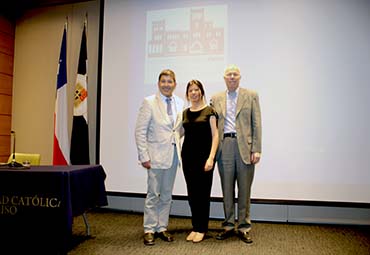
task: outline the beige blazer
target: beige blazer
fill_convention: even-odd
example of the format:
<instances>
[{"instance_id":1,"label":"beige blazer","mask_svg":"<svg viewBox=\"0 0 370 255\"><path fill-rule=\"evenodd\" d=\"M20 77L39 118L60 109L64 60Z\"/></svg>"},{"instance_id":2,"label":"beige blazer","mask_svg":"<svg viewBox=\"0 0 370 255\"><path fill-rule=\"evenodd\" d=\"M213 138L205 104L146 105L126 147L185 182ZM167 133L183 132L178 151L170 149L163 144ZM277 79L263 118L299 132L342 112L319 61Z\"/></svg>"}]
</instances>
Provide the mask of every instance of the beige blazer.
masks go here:
<instances>
[{"instance_id":1,"label":"beige blazer","mask_svg":"<svg viewBox=\"0 0 370 255\"><path fill-rule=\"evenodd\" d=\"M261 135L262 131L261 126L261 115L258 94L254 91L243 88L239 88L236 113L236 124L235 122L238 146L243 162L250 165L250 157L252 152L257 152L261 153ZM220 92L212 97L211 104L215 109L219 115L218 128L220 140L217 158L220 155L222 146L224 131L224 125L226 113L226 92Z\"/></svg>"},{"instance_id":2,"label":"beige blazer","mask_svg":"<svg viewBox=\"0 0 370 255\"><path fill-rule=\"evenodd\" d=\"M135 133L135 137L137 148L139 161L142 163L151 160L151 167L157 169L166 169L170 168L172 163L174 150L173 149L175 142L179 161L181 163L180 132L182 124L182 112L184 107L184 103L182 99L174 95L173 97L177 116L173 125L167 113L165 103L161 100L159 92L156 94L145 98L140 108L136 124Z\"/></svg>"}]
</instances>

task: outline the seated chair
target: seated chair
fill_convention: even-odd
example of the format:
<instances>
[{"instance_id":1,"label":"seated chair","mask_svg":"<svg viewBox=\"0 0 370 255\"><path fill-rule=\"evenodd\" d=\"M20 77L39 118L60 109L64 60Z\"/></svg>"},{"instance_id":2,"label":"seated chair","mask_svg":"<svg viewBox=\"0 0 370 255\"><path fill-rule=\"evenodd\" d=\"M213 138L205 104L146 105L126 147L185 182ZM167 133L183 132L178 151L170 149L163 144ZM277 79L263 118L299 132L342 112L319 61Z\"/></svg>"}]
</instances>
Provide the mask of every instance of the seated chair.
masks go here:
<instances>
[{"instance_id":1,"label":"seated chair","mask_svg":"<svg viewBox=\"0 0 370 255\"><path fill-rule=\"evenodd\" d=\"M23 164L23 162L28 161L30 162L31 166L40 165L41 154L29 153L17 153L16 151L15 156L16 163L17 162ZM10 163L13 159L13 153L9 156L8 163Z\"/></svg>"}]
</instances>

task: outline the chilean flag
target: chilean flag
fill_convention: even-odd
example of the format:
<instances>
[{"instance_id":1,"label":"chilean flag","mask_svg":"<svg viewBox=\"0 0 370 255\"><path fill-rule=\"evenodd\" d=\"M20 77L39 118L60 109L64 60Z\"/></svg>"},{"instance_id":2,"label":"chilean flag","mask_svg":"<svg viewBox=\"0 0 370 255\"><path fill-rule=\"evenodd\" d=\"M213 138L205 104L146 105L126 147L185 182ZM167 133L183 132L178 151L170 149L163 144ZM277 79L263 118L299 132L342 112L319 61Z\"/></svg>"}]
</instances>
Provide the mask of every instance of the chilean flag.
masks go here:
<instances>
[{"instance_id":1,"label":"chilean flag","mask_svg":"<svg viewBox=\"0 0 370 255\"><path fill-rule=\"evenodd\" d=\"M66 59L66 27L65 25L61 46L57 76L56 97L54 117L54 135L53 158L53 165L68 165L70 161L68 156L70 155L69 150L68 122L67 101L67 82Z\"/></svg>"}]
</instances>

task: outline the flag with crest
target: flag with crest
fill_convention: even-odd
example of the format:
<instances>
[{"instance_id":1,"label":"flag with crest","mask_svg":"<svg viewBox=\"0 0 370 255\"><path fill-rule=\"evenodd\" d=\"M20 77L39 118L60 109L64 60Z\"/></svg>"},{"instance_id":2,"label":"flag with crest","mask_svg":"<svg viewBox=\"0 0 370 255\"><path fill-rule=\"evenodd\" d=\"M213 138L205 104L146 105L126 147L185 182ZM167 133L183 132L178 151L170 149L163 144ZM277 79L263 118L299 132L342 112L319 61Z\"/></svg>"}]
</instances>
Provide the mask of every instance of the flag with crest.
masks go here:
<instances>
[{"instance_id":1,"label":"flag with crest","mask_svg":"<svg viewBox=\"0 0 370 255\"><path fill-rule=\"evenodd\" d=\"M76 165L81 165L90 164L89 151L89 142L88 119L88 106L87 101L88 97L87 84L87 46L86 25L85 21L82 34L78 66L77 76L75 86L74 106L73 117L73 121L71 141L71 147L70 154L71 164Z\"/></svg>"}]
</instances>

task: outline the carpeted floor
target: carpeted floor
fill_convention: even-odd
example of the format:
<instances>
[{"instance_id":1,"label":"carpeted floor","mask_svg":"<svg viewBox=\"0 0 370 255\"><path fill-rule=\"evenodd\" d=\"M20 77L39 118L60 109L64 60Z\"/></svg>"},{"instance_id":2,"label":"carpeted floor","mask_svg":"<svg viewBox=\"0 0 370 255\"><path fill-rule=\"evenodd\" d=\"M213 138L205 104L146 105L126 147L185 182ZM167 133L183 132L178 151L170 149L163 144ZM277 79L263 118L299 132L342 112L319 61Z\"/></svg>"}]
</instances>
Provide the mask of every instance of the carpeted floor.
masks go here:
<instances>
[{"instance_id":1,"label":"carpeted floor","mask_svg":"<svg viewBox=\"0 0 370 255\"><path fill-rule=\"evenodd\" d=\"M308 255L327 254L338 255L342 254L351 255L370 255L370 226L310 225L254 222L251 234L254 241L252 245L248 245L241 241L236 236L222 241L217 240L213 237L220 231L221 220L211 220L209 224L210 229L205 240L196 244L186 242L185 238L191 229L190 218L170 217L169 231L174 234L175 240L171 244L156 238L156 245L147 247L143 243L142 214L138 214L114 211L100 210L87 213L88 220L91 228L91 237L85 237L85 227L82 217L75 218L73 225L73 244L67 255L124 255L137 254L144 255L163 254L180 255L185 254L189 255L196 254L224 255L243 254L263 254L284 255L291 254Z\"/></svg>"}]
</instances>

